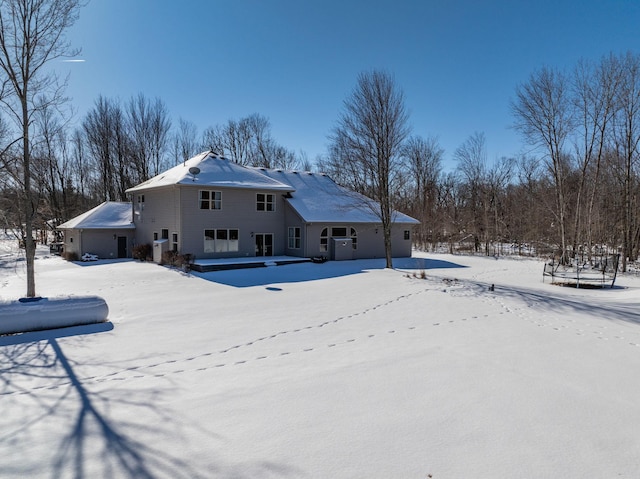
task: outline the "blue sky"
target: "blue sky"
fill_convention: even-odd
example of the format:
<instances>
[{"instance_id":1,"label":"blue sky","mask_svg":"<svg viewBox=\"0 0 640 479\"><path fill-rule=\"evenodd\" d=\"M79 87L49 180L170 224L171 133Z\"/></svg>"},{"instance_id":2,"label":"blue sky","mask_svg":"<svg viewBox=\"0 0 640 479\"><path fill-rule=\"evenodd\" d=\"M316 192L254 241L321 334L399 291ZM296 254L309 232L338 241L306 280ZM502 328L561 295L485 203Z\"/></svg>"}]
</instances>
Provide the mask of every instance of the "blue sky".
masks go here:
<instances>
[{"instance_id":1,"label":"blue sky","mask_svg":"<svg viewBox=\"0 0 640 479\"><path fill-rule=\"evenodd\" d=\"M59 63L61 73L70 72L68 93L80 121L100 95L125 101L141 92L150 99L158 97L165 102L175 126L180 118L194 122L200 134L206 127L258 113L270 119L274 139L291 150L306 152L310 159L326 152L327 138L360 72L379 69L393 73L397 85L403 90L414 134L438 137L449 168L454 150L474 132L485 132L489 159L515 155L524 148L519 136L509 127L513 121L509 106L517 85L526 81L531 73L543 65L571 69L580 58L596 60L609 53L640 52L640 2L617 0L548 1L346 0L183 0L93 0L81 10L80 19L67 35L73 46L82 48L82 63Z\"/></svg>"}]
</instances>

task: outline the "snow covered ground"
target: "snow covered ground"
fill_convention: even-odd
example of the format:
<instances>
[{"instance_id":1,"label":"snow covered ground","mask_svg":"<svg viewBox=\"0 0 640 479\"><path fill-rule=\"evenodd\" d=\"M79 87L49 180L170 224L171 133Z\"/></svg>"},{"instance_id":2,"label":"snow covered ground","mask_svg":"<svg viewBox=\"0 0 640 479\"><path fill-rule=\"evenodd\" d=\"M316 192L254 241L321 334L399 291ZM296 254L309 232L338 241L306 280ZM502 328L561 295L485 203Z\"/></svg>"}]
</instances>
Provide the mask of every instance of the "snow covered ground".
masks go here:
<instances>
[{"instance_id":1,"label":"snow covered ground","mask_svg":"<svg viewBox=\"0 0 640 479\"><path fill-rule=\"evenodd\" d=\"M395 262L396 270L385 270L382 259L295 265L193 274L129 260L70 263L41 251L36 264L38 295L47 296L75 294L103 296L109 305L109 323L0 338L0 477L61 478L419 478L640 478L640 278L619 276L614 289L580 290L543 284L541 261L423 254ZM0 242L0 299L17 299L26 291L24 265L10 244Z\"/></svg>"}]
</instances>

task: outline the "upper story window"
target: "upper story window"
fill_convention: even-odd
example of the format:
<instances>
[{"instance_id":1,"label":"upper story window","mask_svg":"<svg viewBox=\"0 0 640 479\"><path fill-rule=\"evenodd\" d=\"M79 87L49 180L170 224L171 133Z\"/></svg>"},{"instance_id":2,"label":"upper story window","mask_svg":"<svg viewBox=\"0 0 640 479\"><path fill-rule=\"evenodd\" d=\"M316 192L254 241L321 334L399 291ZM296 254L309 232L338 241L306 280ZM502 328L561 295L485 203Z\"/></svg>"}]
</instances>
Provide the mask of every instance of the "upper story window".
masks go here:
<instances>
[{"instance_id":1,"label":"upper story window","mask_svg":"<svg viewBox=\"0 0 640 479\"><path fill-rule=\"evenodd\" d=\"M141 194L137 195L137 211L141 212L142 211L144 210L145 196L144 194Z\"/></svg>"},{"instance_id":2,"label":"upper story window","mask_svg":"<svg viewBox=\"0 0 640 479\"><path fill-rule=\"evenodd\" d=\"M257 193L257 201L256 205L257 211L275 211L275 194Z\"/></svg>"},{"instance_id":3,"label":"upper story window","mask_svg":"<svg viewBox=\"0 0 640 479\"><path fill-rule=\"evenodd\" d=\"M217 210L221 209L221 191L203 190L199 190L199 208L205 210Z\"/></svg>"}]
</instances>

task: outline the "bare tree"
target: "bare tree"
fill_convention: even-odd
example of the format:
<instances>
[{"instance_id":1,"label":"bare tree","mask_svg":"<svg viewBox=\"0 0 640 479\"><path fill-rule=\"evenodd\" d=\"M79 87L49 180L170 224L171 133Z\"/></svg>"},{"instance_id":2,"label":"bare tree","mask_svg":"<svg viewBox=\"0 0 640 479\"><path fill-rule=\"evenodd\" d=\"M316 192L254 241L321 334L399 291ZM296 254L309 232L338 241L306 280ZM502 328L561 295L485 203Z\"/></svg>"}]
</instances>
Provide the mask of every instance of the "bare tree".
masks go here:
<instances>
[{"instance_id":1,"label":"bare tree","mask_svg":"<svg viewBox=\"0 0 640 479\"><path fill-rule=\"evenodd\" d=\"M617 91L617 99L619 108L614 119L614 141L617 160L618 174L622 184L623 233L622 242L622 269L626 272L628 259L633 259L638 229L637 207L637 189L638 177L637 173L638 159L640 152L640 57L630 53L623 57L623 74L620 87Z\"/></svg>"},{"instance_id":2,"label":"bare tree","mask_svg":"<svg viewBox=\"0 0 640 479\"><path fill-rule=\"evenodd\" d=\"M467 220L467 234L473 235L475 252L479 252L481 241L485 246L485 252L489 255L489 218L488 203L486 197L487 161L486 143L484 133L476 132L464 141L455 151L454 158L458 163L458 170L461 174L467 191L467 213L469 213Z\"/></svg>"},{"instance_id":3,"label":"bare tree","mask_svg":"<svg viewBox=\"0 0 640 479\"><path fill-rule=\"evenodd\" d=\"M564 263L568 260L567 247L567 192L565 183L570 169L565 143L574 126L573 112L570 97L569 81L564 73L548 68L544 68L532 74L528 82L518 87L516 91L516 99L511 105L515 120L515 127L523 136L527 142L542 149L554 182L556 206L555 212L559 228L559 240L561 248L561 258Z\"/></svg>"},{"instance_id":4,"label":"bare tree","mask_svg":"<svg viewBox=\"0 0 640 479\"><path fill-rule=\"evenodd\" d=\"M436 221L438 198L438 183L442 170L442 164L444 152L435 137L423 138L419 136L413 136L407 140L402 150L409 172L408 182L412 187L412 197L409 201L410 213L419 219L421 223L418 229L415 242L423 247L429 242L434 243L436 237L433 233L434 226L442 221Z\"/></svg>"},{"instance_id":5,"label":"bare tree","mask_svg":"<svg viewBox=\"0 0 640 479\"><path fill-rule=\"evenodd\" d=\"M256 113L239 120L229 120L225 125L206 128L204 132L202 141L204 148L223 154L231 160L239 164L269 168L291 169L297 167L301 162L296 156L294 152L280 145L272 138L269 119Z\"/></svg>"},{"instance_id":6,"label":"bare tree","mask_svg":"<svg viewBox=\"0 0 640 479\"><path fill-rule=\"evenodd\" d=\"M67 29L72 26L78 17L80 5L79 0L5 0L0 3L0 69L3 74L0 100L4 109L16 124L22 147L21 155L24 197L23 201L25 222L24 237L27 271L27 297L35 297L35 242L33 236L33 221L38 207L32 195L31 172L31 151L32 145L30 135L34 111L41 107L36 100L40 94L49 92L48 102L60 104L66 99L62 96L64 83L60 84L54 72L46 67L53 59L78 53L70 49L70 45L64 36Z\"/></svg>"},{"instance_id":7,"label":"bare tree","mask_svg":"<svg viewBox=\"0 0 640 479\"><path fill-rule=\"evenodd\" d=\"M223 127L217 125L215 126L208 127L203 131L202 138L202 150L207 150L229 157L225 147L224 134Z\"/></svg>"},{"instance_id":8,"label":"bare tree","mask_svg":"<svg viewBox=\"0 0 640 479\"><path fill-rule=\"evenodd\" d=\"M607 146L607 138L616 110L616 94L622 80L620 62L614 55L604 58L596 65L586 61L579 62L574 73L574 100L576 115L577 134L575 149L578 162L579 178L576 196L574 227L574 251L583 240L581 238L583 209L583 197L587 194L587 207L584 213L584 218L589 255L593 241L593 217L596 196L599 192L601 167Z\"/></svg>"},{"instance_id":9,"label":"bare tree","mask_svg":"<svg viewBox=\"0 0 640 479\"><path fill-rule=\"evenodd\" d=\"M104 97L100 96L95 102L94 106L87 114L83 122L83 128L88 148L93 159L97 173L95 184L96 195L101 201L114 200L118 199L118 175L116 145L116 132L119 128L116 123L122 120L119 104Z\"/></svg>"},{"instance_id":10,"label":"bare tree","mask_svg":"<svg viewBox=\"0 0 640 479\"><path fill-rule=\"evenodd\" d=\"M197 128L195 124L187 120L179 118L178 130L174 133L172 141L172 146L175 163L184 162L196 154L198 145L197 138Z\"/></svg>"},{"instance_id":11,"label":"bare tree","mask_svg":"<svg viewBox=\"0 0 640 479\"><path fill-rule=\"evenodd\" d=\"M164 166L163 157L168 144L168 136L171 125L165 104L158 97L152 102L141 93L129 101L127 105L126 116L127 133L129 137L129 153L131 160L135 166L135 175L134 182L139 183L145 181L151 177L159 174Z\"/></svg>"},{"instance_id":12,"label":"bare tree","mask_svg":"<svg viewBox=\"0 0 640 479\"><path fill-rule=\"evenodd\" d=\"M359 190L372 198L378 203L377 214L382 224L386 261L386 267L392 268L391 232L394 207L394 182L398 180L401 173L401 147L409 133L408 118L404 103L404 96L391 75L385 72L375 71L360 73L356 86L349 97L344 101L344 107L331 136L332 146L332 153L344 163Z\"/></svg>"}]
</instances>

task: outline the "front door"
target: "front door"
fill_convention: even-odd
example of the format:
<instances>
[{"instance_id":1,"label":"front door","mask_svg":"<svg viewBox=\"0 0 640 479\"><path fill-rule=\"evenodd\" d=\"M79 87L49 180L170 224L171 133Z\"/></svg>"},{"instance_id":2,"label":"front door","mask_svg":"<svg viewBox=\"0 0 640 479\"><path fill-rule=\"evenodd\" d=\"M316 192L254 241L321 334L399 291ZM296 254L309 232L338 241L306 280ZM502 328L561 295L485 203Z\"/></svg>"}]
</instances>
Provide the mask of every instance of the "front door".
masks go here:
<instances>
[{"instance_id":1,"label":"front door","mask_svg":"<svg viewBox=\"0 0 640 479\"><path fill-rule=\"evenodd\" d=\"M118 242L118 258L126 258L128 257L127 246L127 237L125 236L118 236L117 240Z\"/></svg>"},{"instance_id":2,"label":"front door","mask_svg":"<svg viewBox=\"0 0 640 479\"><path fill-rule=\"evenodd\" d=\"M256 256L273 256L273 234L255 234L255 244Z\"/></svg>"}]
</instances>

